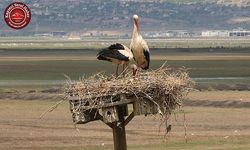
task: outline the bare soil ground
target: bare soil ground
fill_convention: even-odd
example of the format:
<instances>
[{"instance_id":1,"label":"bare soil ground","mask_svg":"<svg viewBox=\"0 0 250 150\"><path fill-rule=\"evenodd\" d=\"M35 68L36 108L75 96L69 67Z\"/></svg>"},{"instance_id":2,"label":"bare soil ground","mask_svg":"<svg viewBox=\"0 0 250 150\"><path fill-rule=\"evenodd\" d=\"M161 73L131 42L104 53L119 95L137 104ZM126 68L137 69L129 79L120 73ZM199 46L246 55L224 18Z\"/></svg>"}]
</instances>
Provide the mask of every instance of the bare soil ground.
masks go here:
<instances>
[{"instance_id":1,"label":"bare soil ground","mask_svg":"<svg viewBox=\"0 0 250 150\"><path fill-rule=\"evenodd\" d=\"M250 92L248 91L205 91L201 92L195 91L197 92L191 92L186 101L185 100L185 105L188 106L202 106L211 107L230 108L250 108Z\"/></svg>"},{"instance_id":2,"label":"bare soil ground","mask_svg":"<svg viewBox=\"0 0 250 150\"><path fill-rule=\"evenodd\" d=\"M199 100L203 101L206 100L215 101L219 101L230 100L235 101L250 102L250 92L248 91L201 91L203 92L197 91L192 91L188 96L189 99L195 100Z\"/></svg>"},{"instance_id":3,"label":"bare soil ground","mask_svg":"<svg viewBox=\"0 0 250 150\"><path fill-rule=\"evenodd\" d=\"M62 103L56 110L46 115L44 119L39 119L40 115L56 103L56 101L40 100L26 101L28 100L0 100L0 150L55 150L59 149L68 150L72 149L81 150L108 150L113 149L112 130L99 121L83 125L77 125L77 130L73 125L67 102ZM164 139L164 126L159 130L159 117L147 116L149 117L139 116L135 117L127 127L127 143L130 150L152 150L181 149L199 150L204 149L223 149L227 150L236 149L250 149L250 109L246 108L225 108L203 107L191 107L187 106L183 108L186 113L187 135L187 143L185 143L183 120L183 113L177 111L170 119L168 123L172 125L172 131ZM237 92L230 91L228 92L195 92L190 94L189 98L196 100L215 100L222 101L226 99L233 100L240 97L249 102L250 96L248 92L239 92L237 97Z\"/></svg>"}]
</instances>

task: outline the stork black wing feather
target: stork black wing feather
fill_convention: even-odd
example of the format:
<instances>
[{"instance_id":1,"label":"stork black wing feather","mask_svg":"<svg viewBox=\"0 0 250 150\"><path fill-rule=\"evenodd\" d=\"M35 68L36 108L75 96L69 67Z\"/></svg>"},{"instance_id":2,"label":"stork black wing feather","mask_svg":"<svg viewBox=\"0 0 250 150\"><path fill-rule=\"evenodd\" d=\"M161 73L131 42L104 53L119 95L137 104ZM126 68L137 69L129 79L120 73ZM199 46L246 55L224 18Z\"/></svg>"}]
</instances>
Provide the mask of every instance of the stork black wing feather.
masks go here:
<instances>
[{"instance_id":1,"label":"stork black wing feather","mask_svg":"<svg viewBox=\"0 0 250 150\"><path fill-rule=\"evenodd\" d=\"M131 49L131 51L133 55L133 58L136 62L134 55L133 49Z\"/></svg>"},{"instance_id":2,"label":"stork black wing feather","mask_svg":"<svg viewBox=\"0 0 250 150\"><path fill-rule=\"evenodd\" d=\"M119 43L115 43L117 44L112 44L112 45L108 47L108 49L113 50L124 50L125 49L123 45Z\"/></svg>"},{"instance_id":3,"label":"stork black wing feather","mask_svg":"<svg viewBox=\"0 0 250 150\"><path fill-rule=\"evenodd\" d=\"M147 62L147 65L145 67L141 68L145 70L149 69L150 59L150 55L149 51L143 50L144 55Z\"/></svg>"},{"instance_id":4,"label":"stork black wing feather","mask_svg":"<svg viewBox=\"0 0 250 150\"><path fill-rule=\"evenodd\" d=\"M107 58L102 55L98 55L97 58L99 60L103 60L107 61L112 62L111 59Z\"/></svg>"},{"instance_id":5,"label":"stork black wing feather","mask_svg":"<svg viewBox=\"0 0 250 150\"><path fill-rule=\"evenodd\" d=\"M102 49L97 55L97 59L101 60L112 61L111 58L123 61L129 61L129 58L120 53L119 50L123 50L126 48L122 47L124 46L118 43L117 43L115 44L114 44L105 49Z\"/></svg>"}]
</instances>

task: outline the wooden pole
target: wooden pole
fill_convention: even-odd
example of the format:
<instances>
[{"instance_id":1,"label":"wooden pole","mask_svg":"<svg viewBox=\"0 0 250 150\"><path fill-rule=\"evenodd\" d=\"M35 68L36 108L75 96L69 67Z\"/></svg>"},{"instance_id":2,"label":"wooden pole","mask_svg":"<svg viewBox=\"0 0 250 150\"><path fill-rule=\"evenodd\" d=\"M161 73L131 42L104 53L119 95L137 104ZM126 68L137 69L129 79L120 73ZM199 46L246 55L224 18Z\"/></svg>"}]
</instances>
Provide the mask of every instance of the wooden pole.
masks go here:
<instances>
[{"instance_id":1,"label":"wooden pole","mask_svg":"<svg viewBox=\"0 0 250 150\"><path fill-rule=\"evenodd\" d=\"M124 111L124 107L120 106L117 106L118 113L119 117L119 122L117 122L113 123L112 129L113 131L114 148L114 150L127 150L126 138L125 123L124 116L125 118Z\"/></svg>"}]
</instances>

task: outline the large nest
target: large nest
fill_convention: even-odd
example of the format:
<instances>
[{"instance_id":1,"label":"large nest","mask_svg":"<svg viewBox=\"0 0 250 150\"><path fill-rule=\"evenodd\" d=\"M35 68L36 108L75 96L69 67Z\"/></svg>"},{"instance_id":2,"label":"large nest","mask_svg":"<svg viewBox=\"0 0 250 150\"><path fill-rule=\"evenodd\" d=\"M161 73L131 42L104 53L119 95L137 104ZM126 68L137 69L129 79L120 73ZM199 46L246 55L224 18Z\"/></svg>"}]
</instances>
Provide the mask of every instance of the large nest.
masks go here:
<instances>
[{"instance_id":1,"label":"large nest","mask_svg":"<svg viewBox=\"0 0 250 150\"><path fill-rule=\"evenodd\" d=\"M112 77L107 76L102 73L97 74L87 78L83 78L77 82L71 82L66 86L65 90L66 96L70 97L74 96L78 97L81 102L82 106L86 106L96 108L102 108L105 104L116 101L118 100L121 94L126 95L127 98L132 98L136 100L149 100L153 102L157 107L158 112L162 115L169 115L177 107L182 105L183 98L189 92L192 87L193 83L184 69L179 69L175 70L165 67L161 67L161 68L154 70L144 72L140 72L137 76L132 76L129 71L124 78L120 77L119 79Z\"/></svg>"}]
</instances>

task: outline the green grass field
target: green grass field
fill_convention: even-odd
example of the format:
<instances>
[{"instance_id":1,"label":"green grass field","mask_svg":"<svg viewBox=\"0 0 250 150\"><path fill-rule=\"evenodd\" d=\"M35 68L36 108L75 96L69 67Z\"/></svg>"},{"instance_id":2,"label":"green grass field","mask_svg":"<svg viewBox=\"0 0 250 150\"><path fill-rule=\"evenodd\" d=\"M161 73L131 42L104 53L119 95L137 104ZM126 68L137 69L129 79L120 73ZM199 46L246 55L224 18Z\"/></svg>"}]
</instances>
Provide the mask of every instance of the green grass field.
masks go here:
<instances>
[{"instance_id":1,"label":"green grass field","mask_svg":"<svg viewBox=\"0 0 250 150\"><path fill-rule=\"evenodd\" d=\"M7 61L1 62L1 79L5 79L30 80L28 79L35 80L54 80L63 79L62 76L60 78L60 74L66 74L70 76L75 79L83 75L90 75L94 73L102 71L106 71L110 73L114 70L115 67L109 63L95 60L89 60L75 61L65 60L63 61L20 61L22 62L16 61ZM181 60L177 61L171 60L166 62L169 67L184 67L190 69L190 75L193 77L250 77L250 61L245 60L221 61L206 60L202 61L198 60L189 60L185 61ZM156 61L152 61L152 68L156 68L162 65L165 61L160 61L154 60Z\"/></svg>"},{"instance_id":2,"label":"green grass field","mask_svg":"<svg viewBox=\"0 0 250 150\"><path fill-rule=\"evenodd\" d=\"M68 76L73 79L78 79L84 75L87 76L100 72L104 71L108 74L112 74L115 70L115 66L109 63L95 60L55 60L57 61L49 60L44 61L1 61L0 66L0 80L65 80L64 74ZM241 80L244 78L250 78L250 60L194 60L170 60L166 62L168 67L174 68L178 68L183 67L187 68L189 73L191 77L196 78L214 78L236 78L233 80ZM152 60L151 67L153 70L159 67L165 62L162 60Z\"/></svg>"},{"instance_id":3,"label":"green grass field","mask_svg":"<svg viewBox=\"0 0 250 150\"><path fill-rule=\"evenodd\" d=\"M235 142L230 144L228 141L222 140L220 139L222 138L214 138L207 140L200 140L192 141L187 143L179 141L180 142L174 142L168 143L168 142L160 144L156 144L136 145L129 145L128 148L130 150L185 150L209 150L213 149L228 150L247 150L250 148L250 144L248 144L248 138L250 138L250 136L245 136L247 137L240 137L240 139L236 138L230 140ZM71 147L67 148L63 147L57 147L47 148L47 150L73 150L71 149L78 150L109 150L113 149L113 148L112 144L108 146L90 146L83 148L85 147Z\"/></svg>"}]
</instances>

